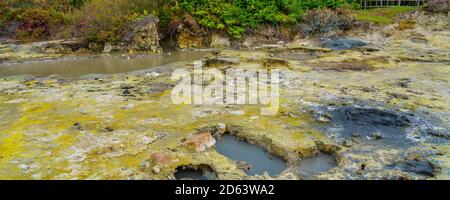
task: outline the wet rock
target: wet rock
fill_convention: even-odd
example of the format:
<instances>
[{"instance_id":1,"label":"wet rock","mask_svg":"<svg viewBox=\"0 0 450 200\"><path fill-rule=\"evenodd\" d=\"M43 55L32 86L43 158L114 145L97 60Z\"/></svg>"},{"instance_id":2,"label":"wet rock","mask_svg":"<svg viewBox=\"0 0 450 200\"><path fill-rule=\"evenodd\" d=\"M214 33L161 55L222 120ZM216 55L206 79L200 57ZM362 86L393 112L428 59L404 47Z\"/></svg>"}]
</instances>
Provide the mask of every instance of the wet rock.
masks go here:
<instances>
[{"instance_id":1,"label":"wet rock","mask_svg":"<svg viewBox=\"0 0 450 200\"><path fill-rule=\"evenodd\" d=\"M354 133L353 132L352 137L358 138L356 137L361 137L361 134L359 133Z\"/></svg>"},{"instance_id":2,"label":"wet rock","mask_svg":"<svg viewBox=\"0 0 450 200\"><path fill-rule=\"evenodd\" d=\"M195 134L189 137L185 143L185 145L193 149L198 152L200 152L204 151L209 148L215 145L216 141L209 132L204 132L206 133Z\"/></svg>"},{"instance_id":3,"label":"wet rock","mask_svg":"<svg viewBox=\"0 0 450 200\"><path fill-rule=\"evenodd\" d=\"M171 163L172 161L172 157L169 153L161 152L156 152L151 154L151 158L154 164L157 165L161 166L165 166Z\"/></svg>"},{"instance_id":4,"label":"wet rock","mask_svg":"<svg viewBox=\"0 0 450 200\"><path fill-rule=\"evenodd\" d=\"M352 147L354 145L352 140L344 140L342 144L342 146L348 147Z\"/></svg>"},{"instance_id":5,"label":"wet rock","mask_svg":"<svg viewBox=\"0 0 450 200\"><path fill-rule=\"evenodd\" d=\"M122 91L122 96L132 96L132 93L130 89L126 89Z\"/></svg>"},{"instance_id":6,"label":"wet rock","mask_svg":"<svg viewBox=\"0 0 450 200\"><path fill-rule=\"evenodd\" d=\"M341 38L339 39L328 39L324 41L323 46L334 50L343 50L352 49L352 48L365 46L367 43L363 41L355 39L351 39Z\"/></svg>"},{"instance_id":7,"label":"wet rock","mask_svg":"<svg viewBox=\"0 0 450 200\"><path fill-rule=\"evenodd\" d=\"M412 81L410 78L405 78L398 80L397 85L403 88L408 88L410 84Z\"/></svg>"},{"instance_id":8,"label":"wet rock","mask_svg":"<svg viewBox=\"0 0 450 200\"><path fill-rule=\"evenodd\" d=\"M371 136L374 140L378 140L383 138L383 135L379 132L375 132L371 134Z\"/></svg>"},{"instance_id":9,"label":"wet rock","mask_svg":"<svg viewBox=\"0 0 450 200\"><path fill-rule=\"evenodd\" d=\"M447 140L450 140L450 133L447 131L446 133L444 130L440 130L432 129L431 128L427 130L427 133L436 137L443 138Z\"/></svg>"},{"instance_id":10,"label":"wet rock","mask_svg":"<svg viewBox=\"0 0 450 200\"><path fill-rule=\"evenodd\" d=\"M252 167L250 163L243 161L236 161L237 167L242 170L247 171L251 169Z\"/></svg>"},{"instance_id":11,"label":"wet rock","mask_svg":"<svg viewBox=\"0 0 450 200\"><path fill-rule=\"evenodd\" d=\"M318 122L326 123L330 123L332 119L332 116L329 114L325 114L321 115L318 115L320 116L316 117Z\"/></svg>"}]
</instances>

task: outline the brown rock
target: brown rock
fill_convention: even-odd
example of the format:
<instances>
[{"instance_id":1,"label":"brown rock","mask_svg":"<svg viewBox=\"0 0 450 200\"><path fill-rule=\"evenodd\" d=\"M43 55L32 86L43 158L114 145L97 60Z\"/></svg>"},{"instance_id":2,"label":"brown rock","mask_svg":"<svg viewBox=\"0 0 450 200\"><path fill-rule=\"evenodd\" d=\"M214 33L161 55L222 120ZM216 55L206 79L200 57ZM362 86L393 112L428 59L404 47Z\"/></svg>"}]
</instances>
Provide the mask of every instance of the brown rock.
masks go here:
<instances>
[{"instance_id":1,"label":"brown rock","mask_svg":"<svg viewBox=\"0 0 450 200\"><path fill-rule=\"evenodd\" d=\"M189 137L189 138L185 143L185 145L194 149L196 150L194 151L200 152L204 151L209 148L215 145L216 141L209 132L205 132L205 133L196 134Z\"/></svg>"},{"instance_id":2,"label":"brown rock","mask_svg":"<svg viewBox=\"0 0 450 200\"><path fill-rule=\"evenodd\" d=\"M170 154L169 153L161 152L154 152L156 153L152 153L151 157L154 163L154 164L159 165L167 165L171 163L172 162L172 158Z\"/></svg>"}]
</instances>

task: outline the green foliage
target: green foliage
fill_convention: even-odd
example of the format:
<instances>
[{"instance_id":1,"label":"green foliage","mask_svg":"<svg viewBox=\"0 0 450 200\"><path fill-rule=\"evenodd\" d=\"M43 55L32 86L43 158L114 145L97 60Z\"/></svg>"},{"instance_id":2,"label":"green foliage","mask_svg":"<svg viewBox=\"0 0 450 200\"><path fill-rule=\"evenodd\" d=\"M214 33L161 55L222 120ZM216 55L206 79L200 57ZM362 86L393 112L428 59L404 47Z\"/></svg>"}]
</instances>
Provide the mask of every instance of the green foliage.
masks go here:
<instances>
[{"instance_id":1,"label":"green foliage","mask_svg":"<svg viewBox=\"0 0 450 200\"><path fill-rule=\"evenodd\" d=\"M70 5L76 8L79 8L83 6L86 1L87 0L69 0Z\"/></svg>"},{"instance_id":2,"label":"green foliage","mask_svg":"<svg viewBox=\"0 0 450 200\"><path fill-rule=\"evenodd\" d=\"M7 6L7 4L5 0L0 0L0 28L2 25L6 20L6 14L9 10Z\"/></svg>"},{"instance_id":3,"label":"green foliage","mask_svg":"<svg viewBox=\"0 0 450 200\"><path fill-rule=\"evenodd\" d=\"M240 38L247 28L255 28L264 23L278 24L295 22L295 19L280 11L277 1L273 0L209 0L181 0L180 3L180 10L186 12L195 17L199 24L211 29L216 29L220 30L225 29L232 36L236 38Z\"/></svg>"},{"instance_id":4,"label":"green foliage","mask_svg":"<svg viewBox=\"0 0 450 200\"><path fill-rule=\"evenodd\" d=\"M355 0L179 0L180 12L186 12L195 17L199 24L207 28L220 30L224 29L232 36L239 39L245 31L250 28L254 29L263 24L288 24L297 22L301 17L305 10L320 8L337 8L355 4Z\"/></svg>"},{"instance_id":5,"label":"green foliage","mask_svg":"<svg viewBox=\"0 0 450 200\"><path fill-rule=\"evenodd\" d=\"M21 19L21 24L18 30L17 29L17 34L20 38L25 39L32 39L45 38L49 36L50 34L49 26L50 20L50 16L49 12L43 9L37 8L27 10L22 14Z\"/></svg>"},{"instance_id":6,"label":"green foliage","mask_svg":"<svg viewBox=\"0 0 450 200\"><path fill-rule=\"evenodd\" d=\"M86 3L82 8L74 13L74 35L81 37L90 42L103 43L109 42L110 43L118 43L122 37L124 29L127 24L145 17L154 6L154 2L146 0L92 0Z\"/></svg>"},{"instance_id":7,"label":"green foliage","mask_svg":"<svg viewBox=\"0 0 450 200\"><path fill-rule=\"evenodd\" d=\"M67 35L79 36L89 41L104 42L117 42L123 33L123 29L127 24L141 19L149 14L156 14L160 20L160 29L169 30L171 25L175 25L187 16L192 16L198 24L207 29L222 30L235 38L241 38L243 34L264 24L278 25L295 23L301 20L306 10L328 8L334 9L351 5L355 5L355 0L0 0L0 25L4 24L9 21L17 21L29 25L34 23L45 24L46 30L28 34L21 33L23 37L41 38L37 36L40 32L44 38L59 32L72 33ZM34 9L32 14L38 18L25 17L24 13ZM37 13L36 9L42 9ZM30 24L27 20L31 20Z\"/></svg>"}]
</instances>

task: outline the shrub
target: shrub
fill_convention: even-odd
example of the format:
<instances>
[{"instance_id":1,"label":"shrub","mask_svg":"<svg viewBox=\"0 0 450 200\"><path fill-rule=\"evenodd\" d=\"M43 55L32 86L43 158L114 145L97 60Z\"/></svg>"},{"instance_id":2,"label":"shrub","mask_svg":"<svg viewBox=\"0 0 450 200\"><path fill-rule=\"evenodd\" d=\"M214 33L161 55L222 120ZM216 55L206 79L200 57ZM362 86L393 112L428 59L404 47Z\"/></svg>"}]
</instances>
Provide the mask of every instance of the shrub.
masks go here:
<instances>
[{"instance_id":1,"label":"shrub","mask_svg":"<svg viewBox=\"0 0 450 200\"><path fill-rule=\"evenodd\" d=\"M355 5L356 0L180 0L180 11L189 13L203 26L207 28L221 30L226 30L228 34L236 38L240 38L243 33L250 28L254 29L263 24L288 24L297 22L301 17L305 10L319 8L338 8L350 5Z\"/></svg>"},{"instance_id":2,"label":"shrub","mask_svg":"<svg viewBox=\"0 0 450 200\"><path fill-rule=\"evenodd\" d=\"M30 9L21 14L19 18L20 18L20 25L17 31L17 36L22 39L37 39L46 38L51 35L50 34L49 28L50 16L49 12L43 9L39 8L33 8L35 9Z\"/></svg>"},{"instance_id":3,"label":"shrub","mask_svg":"<svg viewBox=\"0 0 450 200\"><path fill-rule=\"evenodd\" d=\"M281 12L278 6L277 1L273 0L237 0L233 1L229 0L213 0L209 1L205 0L180 0L180 7L181 11L184 11L195 17L199 24L207 28L221 30L225 30L232 36L236 38L240 38L247 28L255 28L264 23L270 23L274 24L295 22L296 20Z\"/></svg>"},{"instance_id":4,"label":"shrub","mask_svg":"<svg viewBox=\"0 0 450 200\"><path fill-rule=\"evenodd\" d=\"M69 4L73 7L78 8L82 7L86 1L87 0L69 0Z\"/></svg>"},{"instance_id":5,"label":"shrub","mask_svg":"<svg viewBox=\"0 0 450 200\"><path fill-rule=\"evenodd\" d=\"M329 32L333 30L346 30L350 29L354 22L354 17L351 11L347 9L334 9L336 10L328 9L317 9L315 10L307 11L304 15L300 28L300 32L304 34L308 34L325 33Z\"/></svg>"},{"instance_id":6,"label":"shrub","mask_svg":"<svg viewBox=\"0 0 450 200\"><path fill-rule=\"evenodd\" d=\"M6 20L6 14L8 11L9 10L6 0L0 0L0 26L1 28L3 24Z\"/></svg>"},{"instance_id":7,"label":"shrub","mask_svg":"<svg viewBox=\"0 0 450 200\"><path fill-rule=\"evenodd\" d=\"M150 9L153 1L141 0L93 0L88 2L78 11L74 15L74 35L82 38L89 42L104 43L108 42L113 43L118 43L123 35L123 30L127 22L142 18L142 15L149 14L146 9Z\"/></svg>"}]
</instances>

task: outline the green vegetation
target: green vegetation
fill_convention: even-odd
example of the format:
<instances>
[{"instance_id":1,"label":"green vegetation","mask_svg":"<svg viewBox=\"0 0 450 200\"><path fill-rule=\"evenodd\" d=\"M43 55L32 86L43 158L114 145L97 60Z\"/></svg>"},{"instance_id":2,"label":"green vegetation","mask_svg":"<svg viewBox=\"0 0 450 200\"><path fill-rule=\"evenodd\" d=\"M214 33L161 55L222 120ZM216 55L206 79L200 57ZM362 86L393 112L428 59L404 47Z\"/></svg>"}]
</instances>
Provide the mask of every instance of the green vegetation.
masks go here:
<instances>
[{"instance_id":1,"label":"green vegetation","mask_svg":"<svg viewBox=\"0 0 450 200\"><path fill-rule=\"evenodd\" d=\"M387 8L378 8L374 9L358 10L355 11L357 20L363 21L380 24L389 24L394 22L395 21L395 17L402 13L410 11L417 9L416 7L391 7Z\"/></svg>"},{"instance_id":2,"label":"green vegetation","mask_svg":"<svg viewBox=\"0 0 450 200\"><path fill-rule=\"evenodd\" d=\"M72 34L76 36L85 38L89 42L108 43L118 43L121 39L124 29L126 25L143 18L146 15L148 15L148 9L150 9L154 6L152 1L142 0L91 0L80 9L75 10L72 15L72 25L74 27Z\"/></svg>"},{"instance_id":3,"label":"green vegetation","mask_svg":"<svg viewBox=\"0 0 450 200\"><path fill-rule=\"evenodd\" d=\"M193 16L202 25L207 28L220 30L225 29L232 36L239 39L243 33L249 28L253 29L262 24L289 24L298 22L303 14L306 10L328 8L337 8L356 4L354 0L180 0L180 11L184 13L188 13Z\"/></svg>"},{"instance_id":4,"label":"green vegetation","mask_svg":"<svg viewBox=\"0 0 450 200\"><path fill-rule=\"evenodd\" d=\"M150 14L156 14L160 19L160 27L163 33L173 32L180 23L193 22L208 30L216 30L227 33L234 38L239 39L243 34L264 24L279 25L293 24L311 19L321 20L320 16L316 17L311 15L321 15L321 11L315 12L308 11L318 9L325 11L331 20L340 19L321 27L315 27L310 23L311 33L321 32L336 24L345 28L350 21L345 17L351 15L340 8L354 8L358 6L355 0L0 0L0 27L11 27L12 22L16 24L15 36L21 39L35 40L53 38L82 37L88 42L107 43L116 43L121 41L128 25ZM397 14L414 9L406 7L395 7L378 9L356 11L356 17L360 20L384 24L391 23ZM341 18L347 21L341 23ZM332 13L335 9L338 13Z\"/></svg>"}]
</instances>

